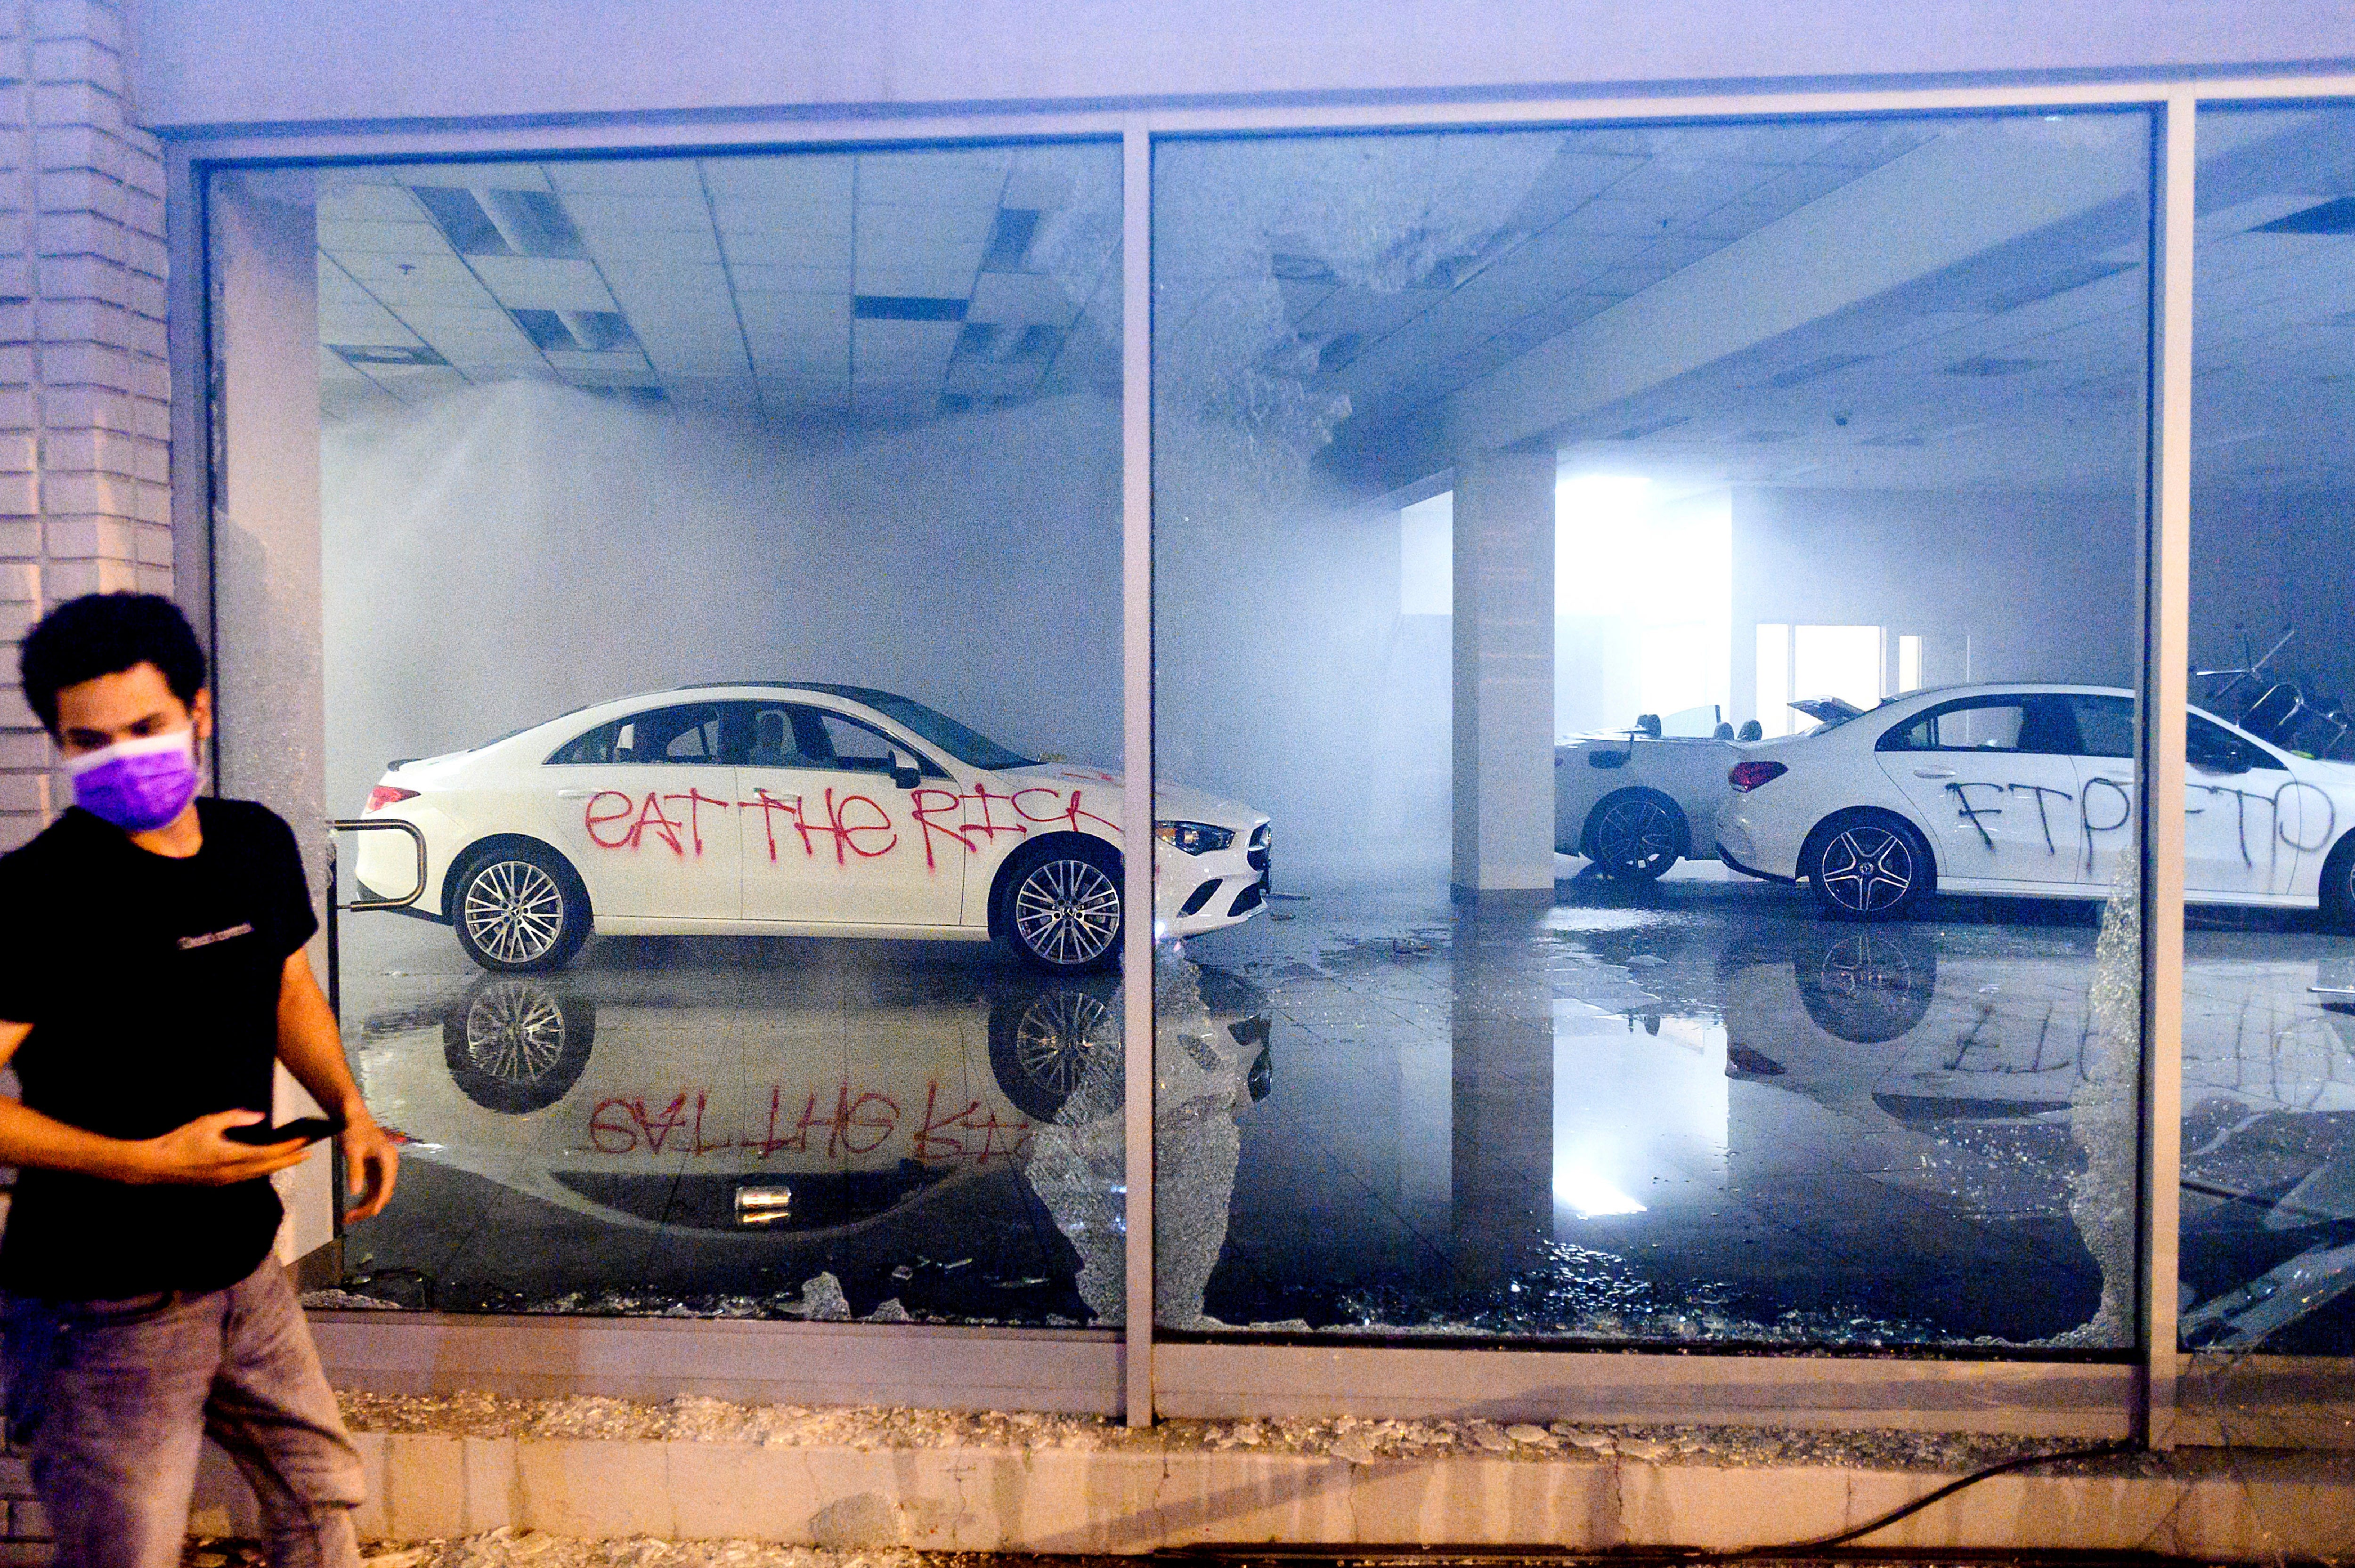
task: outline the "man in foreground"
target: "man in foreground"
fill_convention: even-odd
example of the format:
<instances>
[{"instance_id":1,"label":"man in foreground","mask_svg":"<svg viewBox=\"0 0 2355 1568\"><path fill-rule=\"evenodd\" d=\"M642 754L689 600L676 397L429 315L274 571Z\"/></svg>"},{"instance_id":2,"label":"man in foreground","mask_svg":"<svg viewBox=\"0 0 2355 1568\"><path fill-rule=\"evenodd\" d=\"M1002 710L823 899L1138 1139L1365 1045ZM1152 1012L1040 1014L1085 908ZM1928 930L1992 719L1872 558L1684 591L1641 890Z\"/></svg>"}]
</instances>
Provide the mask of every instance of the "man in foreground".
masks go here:
<instances>
[{"instance_id":1,"label":"man in foreground","mask_svg":"<svg viewBox=\"0 0 2355 1568\"><path fill-rule=\"evenodd\" d=\"M317 927L293 832L258 803L197 798L199 748L212 728L204 656L184 616L158 596L109 593L62 604L27 635L21 654L23 687L71 775L77 804L27 845L0 859L0 1059L17 1070L22 1101L0 1097L0 1161L21 1169L0 1252L9 1436L30 1449L30 1473L58 1539L61 1565L157 1568L180 1562L201 1436L220 1441L256 1490L273 1564L357 1564L350 1510L364 1499L360 1470L274 1246L282 1210L269 1177L303 1160L304 1140L239 1141L234 1129L267 1129L276 1061L338 1122L357 1219L380 1212L391 1192L397 1155L363 1105L304 948Z\"/></svg>"}]
</instances>

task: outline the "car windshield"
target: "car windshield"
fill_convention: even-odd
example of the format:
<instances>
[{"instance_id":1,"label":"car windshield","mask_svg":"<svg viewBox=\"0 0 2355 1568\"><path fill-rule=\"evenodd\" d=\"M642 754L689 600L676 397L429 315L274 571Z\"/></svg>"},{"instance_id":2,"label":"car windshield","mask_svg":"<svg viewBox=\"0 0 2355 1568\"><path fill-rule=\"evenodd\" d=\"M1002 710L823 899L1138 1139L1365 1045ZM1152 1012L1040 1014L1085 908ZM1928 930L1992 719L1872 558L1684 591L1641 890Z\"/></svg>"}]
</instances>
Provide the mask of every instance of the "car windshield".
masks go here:
<instances>
[{"instance_id":1,"label":"car windshield","mask_svg":"<svg viewBox=\"0 0 2355 1568\"><path fill-rule=\"evenodd\" d=\"M842 688L840 694L850 696L899 723L969 766L993 770L1036 766L1038 759L1021 756L947 716L911 699L883 692Z\"/></svg>"}]
</instances>

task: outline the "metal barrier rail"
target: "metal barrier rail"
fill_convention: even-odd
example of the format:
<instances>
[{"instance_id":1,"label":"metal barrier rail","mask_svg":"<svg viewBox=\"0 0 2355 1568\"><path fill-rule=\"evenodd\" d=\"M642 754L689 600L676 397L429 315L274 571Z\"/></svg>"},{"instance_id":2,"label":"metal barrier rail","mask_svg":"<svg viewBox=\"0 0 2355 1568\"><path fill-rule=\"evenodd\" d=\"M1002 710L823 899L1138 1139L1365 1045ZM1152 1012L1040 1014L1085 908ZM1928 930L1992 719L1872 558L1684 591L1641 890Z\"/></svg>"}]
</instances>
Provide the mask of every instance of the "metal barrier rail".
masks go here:
<instances>
[{"instance_id":1,"label":"metal barrier rail","mask_svg":"<svg viewBox=\"0 0 2355 1568\"><path fill-rule=\"evenodd\" d=\"M428 873L428 851L422 832L412 823L399 819L335 819L326 823L331 832L357 832L371 831L399 831L411 839L416 854L417 872L414 890L403 897L363 899L339 905L340 909L353 912L405 908L413 906L423 896ZM335 885L331 871L331 899Z\"/></svg>"}]
</instances>

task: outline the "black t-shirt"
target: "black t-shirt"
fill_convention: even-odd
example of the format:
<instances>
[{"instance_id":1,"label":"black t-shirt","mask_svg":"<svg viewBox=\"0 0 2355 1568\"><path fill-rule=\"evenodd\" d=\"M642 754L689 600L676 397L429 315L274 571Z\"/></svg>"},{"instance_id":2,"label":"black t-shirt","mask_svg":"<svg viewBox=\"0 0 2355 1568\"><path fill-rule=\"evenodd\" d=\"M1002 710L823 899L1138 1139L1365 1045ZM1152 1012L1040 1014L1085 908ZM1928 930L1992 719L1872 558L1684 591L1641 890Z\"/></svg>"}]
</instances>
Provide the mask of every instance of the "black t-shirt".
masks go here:
<instances>
[{"instance_id":1,"label":"black t-shirt","mask_svg":"<svg viewBox=\"0 0 2355 1568\"><path fill-rule=\"evenodd\" d=\"M0 863L0 1019L34 1025L13 1058L26 1106L74 1127L127 1140L158 1137L203 1115L235 1108L271 1112L282 965L317 929L295 838L284 821L255 802L204 799L197 804L202 846L184 860L143 851L123 832L77 808ZM129 1185L65 1171L23 1170L0 1245L0 1287L16 1294L69 1299L116 1298L170 1289L196 1292L221 1288L248 1275L270 1251L282 1212L267 1179L219 1188L183 1184Z\"/></svg>"}]
</instances>

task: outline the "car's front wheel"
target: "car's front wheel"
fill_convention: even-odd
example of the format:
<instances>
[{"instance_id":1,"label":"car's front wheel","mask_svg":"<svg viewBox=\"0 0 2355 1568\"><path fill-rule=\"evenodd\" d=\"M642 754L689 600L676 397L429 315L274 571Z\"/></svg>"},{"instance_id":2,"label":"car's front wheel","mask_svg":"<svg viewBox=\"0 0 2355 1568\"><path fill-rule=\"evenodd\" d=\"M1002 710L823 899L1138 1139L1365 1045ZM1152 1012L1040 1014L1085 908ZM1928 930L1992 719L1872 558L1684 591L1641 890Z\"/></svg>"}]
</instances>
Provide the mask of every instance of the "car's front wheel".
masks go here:
<instances>
[{"instance_id":1,"label":"car's front wheel","mask_svg":"<svg viewBox=\"0 0 2355 1568\"><path fill-rule=\"evenodd\" d=\"M500 972L539 971L559 969L570 960L589 935L591 920L586 890L570 865L559 856L542 847L526 844L495 848L474 856L455 879L450 916L461 945L470 959L484 969Z\"/></svg>"},{"instance_id":2,"label":"car's front wheel","mask_svg":"<svg viewBox=\"0 0 2355 1568\"><path fill-rule=\"evenodd\" d=\"M1031 965L1053 972L1080 972L1108 967L1117 957L1123 917L1120 856L1115 851L1091 839L1068 837L1026 848L1010 867L1004 887L999 932L1017 954Z\"/></svg>"},{"instance_id":3,"label":"car's front wheel","mask_svg":"<svg viewBox=\"0 0 2355 1568\"><path fill-rule=\"evenodd\" d=\"M2355 928L2355 832L2350 832L2331 851L2320 874L2319 895L2320 908L2326 919L2344 928Z\"/></svg>"},{"instance_id":4,"label":"car's front wheel","mask_svg":"<svg viewBox=\"0 0 2355 1568\"><path fill-rule=\"evenodd\" d=\"M1647 881L1658 879L1687 852L1688 830L1683 813L1672 800L1656 790L1639 788L1618 790L1598 804L1589 818L1584 837L1587 855L1599 871L1617 880Z\"/></svg>"},{"instance_id":5,"label":"car's front wheel","mask_svg":"<svg viewBox=\"0 0 2355 1568\"><path fill-rule=\"evenodd\" d=\"M1934 869L1929 847L1917 832L1901 818L1881 811L1859 811L1832 819L1816 830L1800 862L1811 888L1825 911L1839 918L1862 920L1896 918L1909 911L1934 883Z\"/></svg>"}]
</instances>

